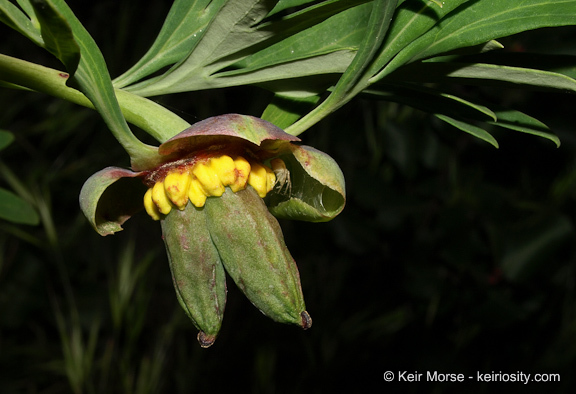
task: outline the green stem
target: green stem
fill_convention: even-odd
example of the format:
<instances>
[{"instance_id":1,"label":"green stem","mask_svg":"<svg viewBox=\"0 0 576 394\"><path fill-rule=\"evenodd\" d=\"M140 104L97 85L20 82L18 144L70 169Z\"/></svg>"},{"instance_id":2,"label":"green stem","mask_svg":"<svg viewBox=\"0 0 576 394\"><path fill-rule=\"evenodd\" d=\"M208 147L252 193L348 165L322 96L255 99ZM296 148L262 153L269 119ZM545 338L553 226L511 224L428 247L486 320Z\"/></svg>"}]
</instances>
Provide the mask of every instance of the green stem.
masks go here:
<instances>
[{"instance_id":1,"label":"green stem","mask_svg":"<svg viewBox=\"0 0 576 394\"><path fill-rule=\"evenodd\" d=\"M0 54L0 81L41 92L93 109L94 107L88 98L81 92L66 85L68 77L67 73L15 58ZM117 88L115 93L123 114L128 122L140 128L162 143L190 126L190 124L172 112L152 101Z\"/></svg>"}]
</instances>

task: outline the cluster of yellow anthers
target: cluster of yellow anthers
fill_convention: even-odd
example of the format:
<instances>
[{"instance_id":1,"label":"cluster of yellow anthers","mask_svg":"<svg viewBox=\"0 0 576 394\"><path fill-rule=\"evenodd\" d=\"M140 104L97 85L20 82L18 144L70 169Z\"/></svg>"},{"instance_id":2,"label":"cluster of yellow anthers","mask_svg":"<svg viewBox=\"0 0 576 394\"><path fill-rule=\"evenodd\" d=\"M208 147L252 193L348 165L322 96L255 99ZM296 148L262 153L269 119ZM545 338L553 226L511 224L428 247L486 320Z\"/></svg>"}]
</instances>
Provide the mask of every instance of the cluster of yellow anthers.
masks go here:
<instances>
[{"instance_id":1,"label":"cluster of yellow anthers","mask_svg":"<svg viewBox=\"0 0 576 394\"><path fill-rule=\"evenodd\" d=\"M189 200L195 207L203 207L208 196L220 197L228 186L234 193L244 189L249 185L254 188L258 195L262 198L273 189L276 179L274 171L270 168L257 162L251 162L240 156L233 159L229 156L223 155L194 162L192 165L171 169L163 179L158 181L148 189L144 196L144 206L148 214L155 220L159 220L170 212L174 206L183 211ZM286 168L281 159L272 159L271 164L272 168Z\"/></svg>"}]
</instances>

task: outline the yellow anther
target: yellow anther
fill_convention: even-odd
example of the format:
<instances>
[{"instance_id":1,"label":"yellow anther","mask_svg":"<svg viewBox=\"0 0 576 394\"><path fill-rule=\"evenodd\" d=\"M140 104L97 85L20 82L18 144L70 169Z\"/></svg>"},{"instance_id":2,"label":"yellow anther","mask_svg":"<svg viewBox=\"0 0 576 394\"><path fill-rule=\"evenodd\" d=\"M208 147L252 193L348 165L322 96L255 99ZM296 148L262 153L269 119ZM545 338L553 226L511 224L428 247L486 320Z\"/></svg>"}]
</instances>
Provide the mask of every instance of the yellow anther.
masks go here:
<instances>
[{"instance_id":1,"label":"yellow anther","mask_svg":"<svg viewBox=\"0 0 576 394\"><path fill-rule=\"evenodd\" d=\"M164 180L164 185L165 191L167 196L173 204L181 210L182 210L186 207L188 200L188 193L189 187L191 180L191 175L187 172L172 172L167 175Z\"/></svg>"},{"instance_id":2,"label":"yellow anther","mask_svg":"<svg viewBox=\"0 0 576 394\"><path fill-rule=\"evenodd\" d=\"M157 182L152 189L152 200L157 207L160 213L165 215L169 213L172 208L172 204L168 198L164 186L163 182Z\"/></svg>"},{"instance_id":3,"label":"yellow anther","mask_svg":"<svg viewBox=\"0 0 576 394\"><path fill-rule=\"evenodd\" d=\"M223 186L228 186L234 183L237 177L235 164L232 158L224 154L223 156L211 158L209 162L209 167L218 174L218 176Z\"/></svg>"},{"instance_id":4,"label":"yellow anther","mask_svg":"<svg viewBox=\"0 0 576 394\"><path fill-rule=\"evenodd\" d=\"M245 189L247 184L248 178L251 170L251 166L249 162L244 158L239 156L234 161L236 176L235 182L229 185L230 189L235 192Z\"/></svg>"},{"instance_id":5,"label":"yellow anther","mask_svg":"<svg viewBox=\"0 0 576 394\"><path fill-rule=\"evenodd\" d=\"M157 206L155 204L152 199L152 188L149 188L145 194L144 197L144 205L145 209L149 216L150 216L155 220L160 220L161 218L160 213Z\"/></svg>"},{"instance_id":6,"label":"yellow anther","mask_svg":"<svg viewBox=\"0 0 576 394\"><path fill-rule=\"evenodd\" d=\"M255 189L258 195L263 199L269 191L274 187L275 177L273 171L269 168L265 166L258 163L252 163L251 167L251 171L248 179L248 183Z\"/></svg>"},{"instance_id":7,"label":"yellow anther","mask_svg":"<svg viewBox=\"0 0 576 394\"><path fill-rule=\"evenodd\" d=\"M218 174L211 168L207 164L203 163L197 163L192 170L193 175L197 178L206 194L209 196L215 196L220 197L224 192L225 188L219 178Z\"/></svg>"},{"instance_id":8,"label":"yellow anther","mask_svg":"<svg viewBox=\"0 0 576 394\"><path fill-rule=\"evenodd\" d=\"M270 168L266 167L265 167L267 172L266 175L267 178L265 179L267 180L266 187L266 193L270 192L274 187L276 181L276 177L275 174Z\"/></svg>"},{"instance_id":9,"label":"yellow anther","mask_svg":"<svg viewBox=\"0 0 576 394\"><path fill-rule=\"evenodd\" d=\"M190 182L188 193L188 197L193 205L199 208L204 206L205 202L206 202L207 196L204 191L198 179L194 178Z\"/></svg>"}]
</instances>

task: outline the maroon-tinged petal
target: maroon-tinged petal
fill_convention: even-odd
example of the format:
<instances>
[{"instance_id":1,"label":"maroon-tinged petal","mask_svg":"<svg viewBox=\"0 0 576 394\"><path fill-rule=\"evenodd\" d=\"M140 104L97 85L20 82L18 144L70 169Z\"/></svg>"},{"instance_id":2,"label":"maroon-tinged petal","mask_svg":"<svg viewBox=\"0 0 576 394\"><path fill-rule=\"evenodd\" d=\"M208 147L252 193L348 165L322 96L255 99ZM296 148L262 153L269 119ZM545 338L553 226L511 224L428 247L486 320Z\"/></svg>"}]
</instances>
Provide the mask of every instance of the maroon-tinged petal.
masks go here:
<instances>
[{"instance_id":1,"label":"maroon-tinged petal","mask_svg":"<svg viewBox=\"0 0 576 394\"><path fill-rule=\"evenodd\" d=\"M246 115L234 114L226 114L206 119L197 123L160 145L158 152L162 155L178 154L182 155L211 147L225 147L231 144L246 141L265 150L276 150L290 142L300 141L300 139L285 132L273 124L262 119Z\"/></svg>"},{"instance_id":2,"label":"maroon-tinged petal","mask_svg":"<svg viewBox=\"0 0 576 394\"><path fill-rule=\"evenodd\" d=\"M117 167L107 167L91 176L84 184L80 193L80 207L94 229L102 236L109 235L122 230L121 225L134 214L143 208L142 197L146 189L138 177L141 173Z\"/></svg>"}]
</instances>

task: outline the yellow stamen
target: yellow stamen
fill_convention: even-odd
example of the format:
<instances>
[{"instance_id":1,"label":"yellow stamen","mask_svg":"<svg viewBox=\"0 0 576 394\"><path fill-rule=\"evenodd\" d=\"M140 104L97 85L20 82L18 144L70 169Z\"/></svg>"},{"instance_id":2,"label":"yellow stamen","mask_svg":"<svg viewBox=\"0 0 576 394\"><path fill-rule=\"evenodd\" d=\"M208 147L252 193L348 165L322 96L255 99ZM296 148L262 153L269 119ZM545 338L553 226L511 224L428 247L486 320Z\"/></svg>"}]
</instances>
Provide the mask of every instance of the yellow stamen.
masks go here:
<instances>
[{"instance_id":1,"label":"yellow stamen","mask_svg":"<svg viewBox=\"0 0 576 394\"><path fill-rule=\"evenodd\" d=\"M275 180L275 176L272 170L266 166L262 165L258 163L252 163L250 173L248 179L248 184L253 187L261 198L264 198L269 191L273 188Z\"/></svg>"},{"instance_id":2,"label":"yellow stamen","mask_svg":"<svg viewBox=\"0 0 576 394\"><path fill-rule=\"evenodd\" d=\"M164 186L167 196L173 204L181 210L184 209L188 202L188 194L189 186L191 182L191 177L189 173L185 171L186 172L173 172L168 174L164 180Z\"/></svg>"},{"instance_id":3,"label":"yellow stamen","mask_svg":"<svg viewBox=\"0 0 576 394\"><path fill-rule=\"evenodd\" d=\"M272 160L271 164L274 170L257 162L251 162L240 156L233 159L229 156L224 155L216 157L212 157L207 160L196 162L188 167L182 166L175 168L165 176L164 180L158 182L144 194L144 205L147 213L155 220L160 220L162 216L168 214L174 206L183 211L189 201L195 206L199 208L204 206L208 196L220 197L228 186L234 193L243 190L250 184L262 198L273 189L277 178L276 171L280 174L285 167L284 163L278 159Z\"/></svg>"},{"instance_id":4,"label":"yellow stamen","mask_svg":"<svg viewBox=\"0 0 576 394\"><path fill-rule=\"evenodd\" d=\"M188 197L193 205L199 208L204 206L205 202L206 202L207 196L204 191L198 179L193 178L189 186Z\"/></svg>"},{"instance_id":5,"label":"yellow stamen","mask_svg":"<svg viewBox=\"0 0 576 394\"><path fill-rule=\"evenodd\" d=\"M155 204L152 199L152 188L149 188L145 194L144 197L144 205L145 209L149 216L150 216L155 220L160 220L161 218L160 213L157 206Z\"/></svg>"},{"instance_id":6,"label":"yellow stamen","mask_svg":"<svg viewBox=\"0 0 576 394\"><path fill-rule=\"evenodd\" d=\"M242 190L246 188L247 182L251 169L250 163L244 158L239 156L234 161L236 176L235 182L229 185L230 189L235 192Z\"/></svg>"},{"instance_id":7,"label":"yellow stamen","mask_svg":"<svg viewBox=\"0 0 576 394\"><path fill-rule=\"evenodd\" d=\"M224 192L225 188L219 178L217 173L210 168L206 163L197 163L192 170L192 174L197 178L205 192L209 196L215 196L220 197Z\"/></svg>"},{"instance_id":8,"label":"yellow stamen","mask_svg":"<svg viewBox=\"0 0 576 394\"><path fill-rule=\"evenodd\" d=\"M156 205L160 213L166 215L170 212L172 208L172 204L168 198L165 191L163 182L157 182L152 189L152 200Z\"/></svg>"},{"instance_id":9,"label":"yellow stamen","mask_svg":"<svg viewBox=\"0 0 576 394\"><path fill-rule=\"evenodd\" d=\"M228 156L224 155L223 156L212 158L209 163L209 167L216 172L223 186L228 186L232 184L236 181L237 176L235 164L232 158Z\"/></svg>"}]
</instances>

